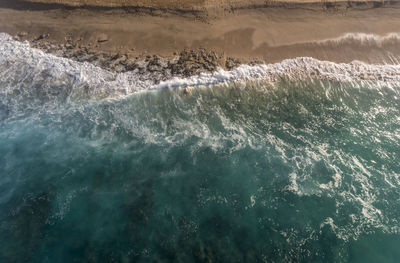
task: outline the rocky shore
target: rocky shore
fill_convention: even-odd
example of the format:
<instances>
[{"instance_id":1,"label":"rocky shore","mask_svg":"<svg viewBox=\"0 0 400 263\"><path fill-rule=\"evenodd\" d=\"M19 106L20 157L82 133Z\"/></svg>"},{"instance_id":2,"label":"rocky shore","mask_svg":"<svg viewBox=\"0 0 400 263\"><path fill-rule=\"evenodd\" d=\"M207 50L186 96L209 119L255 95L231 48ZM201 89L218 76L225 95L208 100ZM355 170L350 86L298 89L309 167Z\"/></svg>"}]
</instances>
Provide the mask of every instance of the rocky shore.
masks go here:
<instances>
[{"instance_id":1,"label":"rocky shore","mask_svg":"<svg viewBox=\"0 0 400 263\"><path fill-rule=\"evenodd\" d=\"M50 34L44 34L37 36L31 36L26 32L18 32L13 38L18 41L28 41L32 47L54 55L71 59L80 62L88 62L107 70L118 73L131 71L135 71L142 75L152 75L153 79L157 81L164 80L174 77L187 77L204 72L209 73L221 68L228 70L233 69L243 63L238 58L226 57L222 54L215 51L202 48L196 49L185 49L180 52L175 52L173 57L165 57L157 55L138 55L134 53L112 52L100 51L89 46L82 45L75 41L67 38L63 44L52 43L48 39ZM108 40L107 36L103 35L98 39L98 43L107 42ZM261 61L252 61L250 64L261 63Z\"/></svg>"}]
</instances>

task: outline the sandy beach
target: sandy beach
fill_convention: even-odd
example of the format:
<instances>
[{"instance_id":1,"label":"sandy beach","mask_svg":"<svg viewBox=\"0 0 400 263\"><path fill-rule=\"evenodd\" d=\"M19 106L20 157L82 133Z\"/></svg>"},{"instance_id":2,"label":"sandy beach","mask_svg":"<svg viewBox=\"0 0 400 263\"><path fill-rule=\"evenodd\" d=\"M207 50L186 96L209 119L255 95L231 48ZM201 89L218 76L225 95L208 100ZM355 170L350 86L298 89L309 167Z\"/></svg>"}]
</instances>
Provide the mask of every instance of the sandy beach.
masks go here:
<instances>
[{"instance_id":1,"label":"sandy beach","mask_svg":"<svg viewBox=\"0 0 400 263\"><path fill-rule=\"evenodd\" d=\"M179 2L179 6L172 4L167 8L159 1L142 1L150 4L145 5L137 0L135 5L126 6L135 1L119 1L120 5L106 6L90 1L20 1L2 0L0 7L0 31L8 33L20 41L29 40L33 46L54 53L58 50L65 50L60 55L84 60L82 53L100 54L109 59L124 56L123 60L131 59L138 61L157 55L163 58L171 59L183 52L190 51L194 54L185 54L193 60L209 60L206 71L212 70L219 66L229 69L241 63L259 62L264 63L278 62L286 58L307 57L345 63L358 60L370 63L389 63L395 59L400 50L399 40L397 35L400 31L400 18L395 14L400 6L400 2L329 2L307 3L303 1L286 2L276 1L261 5L252 2L246 7L239 5L240 1L217 2L213 1L205 1L200 7L188 1ZM72 4L77 6L65 5L65 2ZM51 3L32 3L34 2L53 2ZM92 57L88 60L97 60Z\"/></svg>"}]
</instances>

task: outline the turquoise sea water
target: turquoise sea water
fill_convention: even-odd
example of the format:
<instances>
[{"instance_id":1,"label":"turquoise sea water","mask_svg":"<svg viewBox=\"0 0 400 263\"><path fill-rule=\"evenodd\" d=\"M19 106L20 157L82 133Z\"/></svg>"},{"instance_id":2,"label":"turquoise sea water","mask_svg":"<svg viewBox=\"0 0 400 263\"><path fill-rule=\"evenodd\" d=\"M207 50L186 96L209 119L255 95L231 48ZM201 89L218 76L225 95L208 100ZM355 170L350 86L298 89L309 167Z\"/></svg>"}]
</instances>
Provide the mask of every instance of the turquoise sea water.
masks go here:
<instances>
[{"instance_id":1,"label":"turquoise sea water","mask_svg":"<svg viewBox=\"0 0 400 263\"><path fill-rule=\"evenodd\" d=\"M69 79L60 80L46 71L21 74L7 73L3 62L0 107L0 262L399 262L400 255L400 85L369 81L340 81L311 79L295 80L282 79L273 84L263 80L188 88L174 88L140 92L112 99L96 99L76 94Z\"/></svg>"}]
</instances>

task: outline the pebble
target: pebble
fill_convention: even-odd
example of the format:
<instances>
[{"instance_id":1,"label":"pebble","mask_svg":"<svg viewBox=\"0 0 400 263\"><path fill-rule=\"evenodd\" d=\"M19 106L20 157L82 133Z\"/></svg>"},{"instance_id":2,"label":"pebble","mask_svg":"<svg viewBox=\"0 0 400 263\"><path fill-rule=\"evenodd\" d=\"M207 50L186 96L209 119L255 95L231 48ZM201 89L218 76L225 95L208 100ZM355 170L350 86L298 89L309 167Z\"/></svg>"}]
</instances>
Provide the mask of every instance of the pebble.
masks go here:
<instances>
[{"instance_id":1,"label":"pebble","mask_svg":"<svg viewBox=\"0 0 400 263\"><path fill-rule=\"evenodd\" d=\"M103 33L101 35L100 33L97 39L97 42L101 43L104 42L108 41L109 39L107 35Z\"/></svg>"}]
</instances>

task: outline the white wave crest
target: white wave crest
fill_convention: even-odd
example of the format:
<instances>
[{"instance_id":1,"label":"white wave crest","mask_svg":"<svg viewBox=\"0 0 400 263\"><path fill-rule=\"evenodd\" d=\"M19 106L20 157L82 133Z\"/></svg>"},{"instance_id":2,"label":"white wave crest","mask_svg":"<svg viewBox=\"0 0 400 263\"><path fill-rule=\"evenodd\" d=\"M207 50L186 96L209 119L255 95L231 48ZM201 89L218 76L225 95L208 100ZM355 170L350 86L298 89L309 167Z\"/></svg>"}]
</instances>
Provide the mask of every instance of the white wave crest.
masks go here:
<instances>
[{"instance_id":1,"label":"white wave crest","mask_svg":"<svg viewBox=\"0 0 400 263\"><path fill-rule=\"evenodd\" d=\"M399 43L400 41L400 34L395 32L389 33L385 35L381 35L371 34L358 32L356 33L349 33L343 34L343 35L336 38L326 39L318 41L316 42L319 44L341 44L343 43L354 42L360 45L374 45L380 47L381 47L386 44L395 43Z\"/></svg>"}]
</instances>

